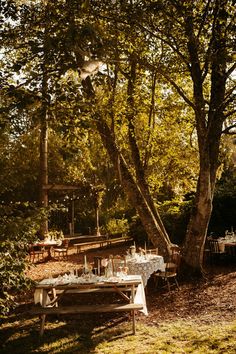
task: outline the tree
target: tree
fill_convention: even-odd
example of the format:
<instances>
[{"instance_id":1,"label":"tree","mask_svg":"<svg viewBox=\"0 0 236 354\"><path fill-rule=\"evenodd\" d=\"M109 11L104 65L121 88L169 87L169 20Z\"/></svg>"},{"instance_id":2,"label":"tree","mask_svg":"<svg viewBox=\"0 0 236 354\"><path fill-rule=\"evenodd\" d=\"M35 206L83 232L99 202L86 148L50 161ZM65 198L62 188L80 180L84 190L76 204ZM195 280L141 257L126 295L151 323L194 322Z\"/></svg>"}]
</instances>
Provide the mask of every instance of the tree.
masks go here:
<instances>
[{"instance_id":1,"label":"tree","mask_svg":"<svg viewBox=\"0 0 236 354\"><path fill-rule=\"evenodd\" d=\"M132 121L134 116L133 105L133 88L135 77L135 60L147 68L154 68L177 92L181 97L194 111L199 153L199 173L194 206L186 237L183 254L185 263L196 272L201 272L204 246L208 226L212 210L212 204L217 173L221 136L224 129L224 124L235 112L233 105L235 98L235 81L232 75L236 67L233 58L234 28L233 23L235 16L234 1L193 1L170 1L148 2L143 1L116 3L116 18L110 16L109 20L119 34L121 26L124 37L132 42L132 50L128 50L131 67L128 82L129 91L128 96L129 107L127 116L129 123L131 148L136 168L138 186L143 191L144 184L140 183L142 171L137 147L134 139L135 133L132 126ZM153 60L152 54L142 52L134 46L141 38L145 40L145 35L151 46L157 50ZM109 136L112 132L106 127L97 126L103 136ZM192 83L192 92L185 91L186 83ZM109 149L113 151L113 161L119 157L119 153L114 151L115 147ZM230 128L227 123L227 131L235 127L234 123ZM98 125L101 125L101 117L97 117ZM153 213L152 202L147 202ZM179 75L183 75L183 80L179 80ZM106 18L104 13L100 16ZM130 184L127 189L131 190ZM174 64L178 62L178 67ZM181 86L183 81L185 86Z\"/></svg>"},{"instance_id":2,"label":"tree","mask_svg":"<svg viewBox=\"0 0 236 354\"><path fill-rule=\"evenodd\" d=\"M224 129L224 122L236 111L233 109L235 82L231 75L234 71L236 66L233 60L233 20L235 16L235 9L232 1L198 2L167 1L168 6L164 8L164 2L154 5L156 15L162 15L162 29L154 27L158 37L163 44L168 46L174 56L177 56L183 72L189 75L193 87L192 98L185 94L184 89L177 84L167 73L163 66L160 72L173 86L185 101L194 110L198 143L200 167L195 201L184 245L184 259L187 265L193 268L196 272L201 270L204 246L208 226L211 215L218 163L221 137ZM232 124L231 129L236 126Z\"/></svg>"},{"instance_id":3,"label":"tree","mask_svg":"<svg viewBox=\"0 0 236 354\"><path fill-rule=\"evenodd\" d=\"M233 20L235 13L233 0L214 1L140 1L91 1L91 8L88 1L79 2L72 0L47 5L50 20L46 32L39 19L44 18L45 12L44 3L20 7L21 26L8 24L8 36L4 36L4 44L13 70L20 69L25 75L24 89L28 96L39 100L41 109L50 97L50 114L57 112L58 102L64 104L64 112L70 106L72 114L70 118L74 115L91 129L96 127L114 165L116 171L132 205L136 208L151 240L167 251L170 241L163 224L157 212L149 182L152 161L150 157L153 151L154 126L165 112L159 109L158 116L155 101L160 98L156 95L162 91L164 96L175 91L188 107L185 111L185 119L189 118L189 108L192 109L195 120L195 132L198 142L200 168L195 203L184 248L184 259L186 264L196 271L201 271L203 249L212 206L222 131L231 132L230 120L235 111L233 106L235 86L233 56ZM79 74L78 89L73 100L63 96L62 77L68 74L69 70ZM38 83L45 80L44 101L39 94ZM15 82L7 69L4 79L9 87L9 76ZM101 62L105 63L100 73L96 76L91 75L98 72ZM16 48L16 56L10 55L11 48ZM17 94L20 88L16 84L12 90ZM149 89L150 95L149 105L145 104ZM25 22L32 31L25 32ZM37 19L33 16L35 8L38 15ZM28 38L26 48L23 44L24 39ZM145 123L144 135L141 128ZM80 93L83 86L84 94ZM19 30L22 35L18 38ZM27 54L26 61L22 60Z\"/></svg>"}]
</instances>

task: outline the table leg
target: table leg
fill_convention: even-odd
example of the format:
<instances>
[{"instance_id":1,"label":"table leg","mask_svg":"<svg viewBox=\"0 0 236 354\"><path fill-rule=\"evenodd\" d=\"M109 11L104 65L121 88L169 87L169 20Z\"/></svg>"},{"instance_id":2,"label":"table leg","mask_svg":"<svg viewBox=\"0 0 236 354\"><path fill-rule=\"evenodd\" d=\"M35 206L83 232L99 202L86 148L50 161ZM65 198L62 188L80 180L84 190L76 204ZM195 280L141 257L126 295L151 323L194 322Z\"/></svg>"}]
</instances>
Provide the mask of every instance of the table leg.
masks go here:
<instances>
[{"instance_id":1,"label":"table leg","mask_svg":"<svg viewBox=\"0 0 236 354\"><path fill-rule=\"evenodd\" d=\"M44 314L39 317L41 317L40 332L40 336L42 336L44 332L44 328L46 317L46 315ZM47 303L47 300L48 294L46 289L43 289L42 300L42 307L46 307Z\"/></svg>"},{"instance_id":2,"label":"table leg","mask_svg":"<svg viewBox=\"0 0 236 354\"><path fill-rule=\"evenodd\" d=\"M44 328L46 316L44 313L42 316L41 314L41 318L40 331L40 336L43 336L44 330Z\"/></svg>"},{"instance_id":3,"label":"table leg","mask_svg":"<svg viewBox=\"0 0 236 354\"><path fill-rule=\"evenodd\" d=\"M132 330L134 331L132 331L135 336L136 331L135 322L135 310L133 310L131 311L132 321ZM132 285L131 290L131 292L130 303L134 303L135 293L135 285Z\"/></svg>"}]
</instances>

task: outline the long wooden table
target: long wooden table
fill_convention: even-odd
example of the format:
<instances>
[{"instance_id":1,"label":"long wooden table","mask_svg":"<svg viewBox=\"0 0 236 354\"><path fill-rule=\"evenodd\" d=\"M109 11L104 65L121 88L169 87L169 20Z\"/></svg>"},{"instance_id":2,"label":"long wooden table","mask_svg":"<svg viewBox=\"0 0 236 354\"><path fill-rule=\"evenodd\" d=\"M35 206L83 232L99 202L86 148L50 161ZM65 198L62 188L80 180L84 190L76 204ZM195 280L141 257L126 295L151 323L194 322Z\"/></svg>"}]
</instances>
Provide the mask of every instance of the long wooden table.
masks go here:
<instances>
[{"instance_id":1,"label":"long wooden table","mask_svg":"<svg viewBox=\"0 0 236 354\"><path fill-rule=\"evenodd\" d=\"M133 241L133 239L129 237L123 236L125 237L121 237L112 239L99 239L94 241L75 243L74 245L77 249L77 254L78 254L83 250L81 249L94 248L101 248L122 243L127 243L125 242ZM94 246L96 247L93 247Z\"/></svg>"},{"instance_id":2,"label":"long wooden table","mask_svg":"<svg viewBox=\"0 0 236 354\"><path fill-rule=\"evenodd\" d=\"M52 284L40 283L35 287L36 292L41 293L41 306L37 306L32 309L30 313L39 315L41 319L40 331L40 335L43 336L46 315L53 314L71 314L90 313L113 312L131 312L132 318L132 326L133 334L136 334L135 321L135 312L138 310L142 310L146 311L146 301L135 301L137 290L141 288L142 293L145 297L141 276L127 276L125 279L116 281L109 281L109 279L92 283L80 283L78 278L78 283L60 284ZM101 293L104 292L114 292L120 295L124 301L124 303L116 302L118 303L111 303L87 305L85 304L81 305L73 303L73 305L61 306L60 301L62 298L71 294L82 294Z\"/></svg>"}]
</instances>

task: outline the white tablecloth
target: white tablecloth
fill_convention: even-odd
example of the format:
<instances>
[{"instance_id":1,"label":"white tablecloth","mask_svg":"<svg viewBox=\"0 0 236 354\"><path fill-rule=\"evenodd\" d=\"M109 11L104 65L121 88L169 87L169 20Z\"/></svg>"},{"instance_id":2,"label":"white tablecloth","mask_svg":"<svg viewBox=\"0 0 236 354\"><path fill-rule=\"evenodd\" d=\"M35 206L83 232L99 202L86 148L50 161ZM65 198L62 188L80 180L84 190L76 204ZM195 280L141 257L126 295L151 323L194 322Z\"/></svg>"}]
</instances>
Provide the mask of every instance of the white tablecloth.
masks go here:
<instances>
[{"instance_id":1,"label":"white tablecloth","mask_svg":"<svg viewBox=\"0 0 236 354\"><path fill-rule=\"evenodd\" d=\"M140 274L142 277L144 288L147 284L147 282L151 275L155 272L159 270L164 271L165 269L164 260L162 256L154 255L149 256L148 254L147 258L143 257L127 260L128 273L131 274Z\"/></svg>"},{"instance_id":2,"label":"white tablecloth","mask_svg":"<svg viewBox=\"0 0 236 354\"><path fill-rule=\"evenodd\" d=\"M136 290L134 298L134 303L137 304L143 304L143 309L139 311L143 313L148 316L148 313L146 303L146 299L142 277L139 275L125 275L120 278L123 280L135 280L137 279L141 281ZM63 283L63 278L67 283L69 278L66 274L66 276L60 278L60 279L56 278L52 279L45 279L38 283L40 284L45 285L53 285L51 286L58 284L58 280L62 285ZM35 304L36 304L40 303L42 306L43 298L43 293L42 289L36 289L34 293L34 300ZM87 284L80 277L76 277L76 278L76 283L80 284ZM50 299L48 295L47 294L46 305L50 304ZM75 278L69 280L75 280ZM105 280L109 280L109 277L108 279Z\"/></svg>"}]
</instances>

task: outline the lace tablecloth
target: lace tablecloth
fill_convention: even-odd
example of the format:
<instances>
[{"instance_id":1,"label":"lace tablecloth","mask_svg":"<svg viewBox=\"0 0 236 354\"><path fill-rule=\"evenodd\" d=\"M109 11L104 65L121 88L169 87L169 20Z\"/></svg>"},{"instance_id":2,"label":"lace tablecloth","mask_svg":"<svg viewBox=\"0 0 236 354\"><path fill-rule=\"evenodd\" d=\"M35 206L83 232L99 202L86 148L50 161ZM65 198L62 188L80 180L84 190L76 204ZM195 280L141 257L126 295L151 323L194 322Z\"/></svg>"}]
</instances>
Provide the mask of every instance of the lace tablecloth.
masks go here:
<instances>
[{"instance_id":1,"label":"lace tablecloth","mask_svg":"<svg viewBox=\"0 0 236 354\"><path fill-rule=\"evenodd\" d=\"M142 277L144 288L147 284L147 282L151 275L155 272L159 270L164 271L165 269L164 260L162 256L154 255L150 256L146 257L148 258L143 257L142 259L133 259L127 260L128 272L130 274L140 274Z\"/></svg>"},{"instance_id":2,"label":"lace tablecloth","mask_svg":"<svg viewBox=\"0 0 236 354\"><path fill-rule=\"evenodd\" d=\"M119 278L117 277L108 278L102 277L93 277L93 279L83 279L85 278L69 275L64 275L57 278L44 279L38 283L38 288L35 289L34 296L34 300L35 304L43 304L43 289L39 286L50 285L52 288L58 286L56 285L61 285L65 286L65 290L68 284L76 284L81 285L101 283L103 282L109 284L113 283L117 286L124 286L125 282L133 281L138 279L139 283L136 289L135 295L133 301L134 304L143 304L143 309L139 310L148 316L147 306L146 305L146 300L143 282L141 275L124 275ZM47 294L45 306L46 305L50 307L51 300Z\"/></svg>"}]
</instances>

